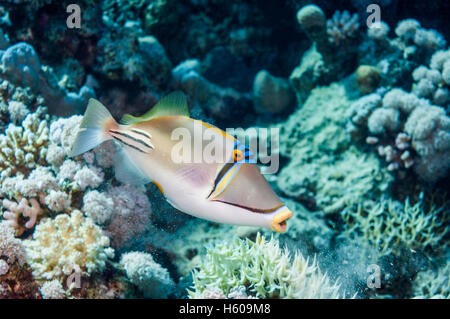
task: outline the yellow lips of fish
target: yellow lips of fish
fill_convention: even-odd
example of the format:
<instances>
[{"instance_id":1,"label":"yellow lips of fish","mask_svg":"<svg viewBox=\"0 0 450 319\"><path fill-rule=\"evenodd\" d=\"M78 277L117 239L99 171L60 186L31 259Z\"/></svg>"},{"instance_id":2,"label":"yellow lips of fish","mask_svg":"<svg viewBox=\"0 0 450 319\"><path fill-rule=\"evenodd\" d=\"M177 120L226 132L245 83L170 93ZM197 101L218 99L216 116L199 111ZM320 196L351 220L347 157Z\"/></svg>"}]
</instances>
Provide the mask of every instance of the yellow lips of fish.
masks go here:
<instances>
[{"instance_id":1,"label":"yellow lips of fish","mask_svg":"<svg viewBox=\"0 0 450 319\"><path fill-rule=\"evenodd\" d=\"M169 203L181 211L194 216L216 222L237 225L264 227L283 234L287 229L286 221L294 215L281 201L266 180L255 163L251 152L230 135L212 125L190 118L185 95L180 92L174 92L163 98L151 110L140 117L125 115L122 120L122 124L118 124L104 106L96 100L90 99L70 155L77 156L108 140L114 140L120 146L120 150L114 157L115 174L119 181L134 185L142 185L152 181L156 184ZM180 128L192 138L193 142L188 154L194 154L200 146L202 152L211 141L205 141L206 132L213 137L214 146L221 145L231 152L226 152L222 162L192 161L179 162L174 160L173 152L180 143L174 136L174 132ZM206 143L195 144L199 140Z\"/></svg>"}]
</instances>

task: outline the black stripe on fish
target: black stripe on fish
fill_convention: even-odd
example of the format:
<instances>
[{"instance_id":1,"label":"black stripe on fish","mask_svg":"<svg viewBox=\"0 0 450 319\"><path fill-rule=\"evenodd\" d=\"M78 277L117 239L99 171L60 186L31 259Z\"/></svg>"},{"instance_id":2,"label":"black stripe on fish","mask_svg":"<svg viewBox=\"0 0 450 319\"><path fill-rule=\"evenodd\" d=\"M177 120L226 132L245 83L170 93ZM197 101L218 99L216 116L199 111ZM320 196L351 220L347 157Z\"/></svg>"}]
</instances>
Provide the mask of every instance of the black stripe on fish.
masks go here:
<instances>
[{"instance_id":1,"label":"black stripe on fish","mask_svg":"<svg viewBox=\"0 0 450 319\"><path fill-rule=\"evenodd\" d=\"M140 152L145 153L149 153L147 152L146 152L135 146L131 144L127 143L121 139L117 137L112 135L112 137L125 145L130 147Z\"/></svg>"},{"instance_id":2,"label":"black stripe on fish","mask_svg":"<svg viewBox=\"0 0 450 319\"><path fill-rule=\"evenodd\" d=\"M144 141L134 137L130 135L123 132L115 131L113 130L109 130L109 132L115 134L123 136L128 138L149 148L152 149L154 149L155 148L151 145L150 145Z\"/></svg>"},{"instance_id":3,"label":"black stripe on fish","mask_svg":"<svg viewBox=\"0 0 450 319\"><path fill-rule=\"evenodd\" d=\"M264 214L271 213L281 208L284 204L279 205L275 207L268 209L262 209L254 208L247 206L242 205L234 203L228 202L221 200L214 199L213 201L219 202L242 208L250 211L256 213Z\"/></svg>"},{"instance_id":4,"label":"black stripe on fish","mask_svg":"<svg viewBox=\"0 0 450 319\"><path fill-rule=\"evenodd\" d=\"M222 179L226 174L235 164L236 163L230 162L225 164L217 175L214 182L214 185L210 193L207 197L208 198L213 194L217 187L217 186Z\"/></svg>"},{"instance_id":5,"label":"black stripe on fish","mask_svg":"<svg viewBox=\"0 0 450 319\"><path fill-rule=\"evenodd\" d=\"M153 137L149 134L149 133L135 129L134 128L130 130L133 132L141 135L142 135L150 139Z\"/></svg>"}]
</instances>

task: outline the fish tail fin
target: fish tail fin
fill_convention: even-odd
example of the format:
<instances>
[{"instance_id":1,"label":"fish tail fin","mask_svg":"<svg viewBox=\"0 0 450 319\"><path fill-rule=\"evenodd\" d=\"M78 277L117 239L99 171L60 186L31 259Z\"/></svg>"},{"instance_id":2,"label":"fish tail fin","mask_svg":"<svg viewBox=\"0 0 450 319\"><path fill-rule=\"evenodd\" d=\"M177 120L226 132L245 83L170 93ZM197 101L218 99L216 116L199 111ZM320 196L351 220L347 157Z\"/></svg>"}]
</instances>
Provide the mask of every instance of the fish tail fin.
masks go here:
<instances>
[{"instance_id":1,"label":"fish tail fin","mask_svg":"<svg viewBox=\"0 0 450 319\"><path fill-rule=\"evenodd\" d=\"M107 132L108 129L118 127L117 123L113 118L109 111L98 101L92 98L88 101L88 105L75 140L69 155L71 157L79 155L90 150L105 141L111 139L111 136Z\"/></svg>"}]
</instances>

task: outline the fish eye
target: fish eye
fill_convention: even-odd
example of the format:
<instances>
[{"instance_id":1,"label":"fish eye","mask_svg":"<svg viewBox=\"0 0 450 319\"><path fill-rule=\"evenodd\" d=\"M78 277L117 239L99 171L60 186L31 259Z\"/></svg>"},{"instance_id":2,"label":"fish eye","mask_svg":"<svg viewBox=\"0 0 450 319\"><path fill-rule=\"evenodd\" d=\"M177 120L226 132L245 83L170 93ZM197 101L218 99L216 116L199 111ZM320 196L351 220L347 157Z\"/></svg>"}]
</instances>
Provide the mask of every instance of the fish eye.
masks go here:
<instances>
[{"instance_id":1,"label":"fish eye","mask_svg":"<svg viewBox=\"0 0 450 319\"><path fill-rule=\"evenodd\" d=\"M233 152L233 157L234 161L241 161L244 157L244 155L242 151L240 150L235 149Z\"/></svg>"}]
</instances>

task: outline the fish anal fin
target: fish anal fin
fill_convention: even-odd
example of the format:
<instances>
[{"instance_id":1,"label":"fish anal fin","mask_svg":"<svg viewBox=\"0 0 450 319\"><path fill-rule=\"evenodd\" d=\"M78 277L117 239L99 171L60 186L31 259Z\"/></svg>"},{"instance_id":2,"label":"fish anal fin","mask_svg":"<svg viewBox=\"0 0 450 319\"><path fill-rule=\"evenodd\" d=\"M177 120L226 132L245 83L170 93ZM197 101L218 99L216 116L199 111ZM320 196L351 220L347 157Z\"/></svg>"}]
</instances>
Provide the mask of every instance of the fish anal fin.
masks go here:
<instances>
[{"instance_id":1,"label":"fish anal fin","mask_svg":"<svg viewBox=\"0 0 450 319\"><path fill-rule=\"evenodd\" d=\"M129 157L124 150L119 150L114 156L113 161L114 159L115 175L117 180L123 183L137 186L138 185L142 185L146 184L151 181L136 165Z\"/></svg>"}]
</instances>

